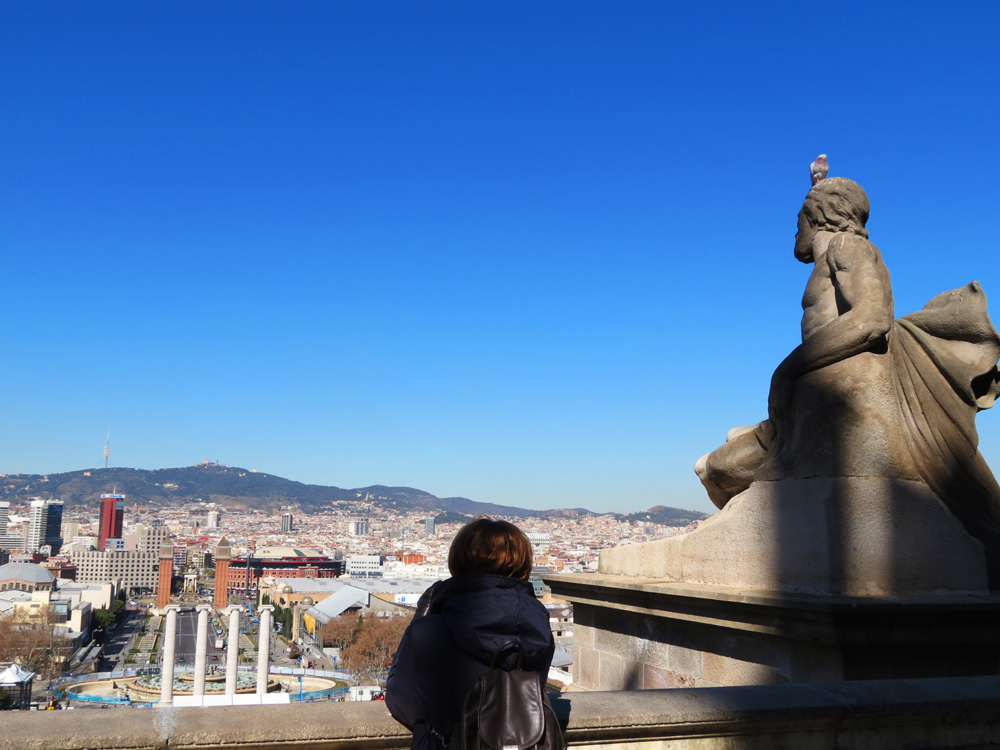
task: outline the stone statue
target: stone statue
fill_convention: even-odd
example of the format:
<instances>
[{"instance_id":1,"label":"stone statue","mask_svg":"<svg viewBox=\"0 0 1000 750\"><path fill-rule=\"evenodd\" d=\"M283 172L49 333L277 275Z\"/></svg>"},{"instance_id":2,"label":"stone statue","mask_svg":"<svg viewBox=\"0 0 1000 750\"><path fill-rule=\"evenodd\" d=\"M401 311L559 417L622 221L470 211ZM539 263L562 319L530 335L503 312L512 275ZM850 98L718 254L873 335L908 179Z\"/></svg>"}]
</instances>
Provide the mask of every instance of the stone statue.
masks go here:
<instances>
[{"instance_id":1,"label":"stone statue","mask_svg":"<svg viewBox=\"0 0 1000 750\"><path fill-rule=\"evenodd\" d=\"M977 448L975 413L992 405L1000 390L1000 339L988 316L985 297L977 282L935 297L923 310L895 321L890 279L878 248L868 240L869 200L860 186L849 179L833 177L816 182L799 213L795 257L814 266L803 296L802 343L779 365L772 378L768 402L768 419L758 425L731 430L724 445L698 460L695 469L714 504L720 508L755 483L795 480L878 478L896 486L926 486L984 547L987 572L992 587L1000 586L1000 488Z\"/></svg>"}]
</instances>

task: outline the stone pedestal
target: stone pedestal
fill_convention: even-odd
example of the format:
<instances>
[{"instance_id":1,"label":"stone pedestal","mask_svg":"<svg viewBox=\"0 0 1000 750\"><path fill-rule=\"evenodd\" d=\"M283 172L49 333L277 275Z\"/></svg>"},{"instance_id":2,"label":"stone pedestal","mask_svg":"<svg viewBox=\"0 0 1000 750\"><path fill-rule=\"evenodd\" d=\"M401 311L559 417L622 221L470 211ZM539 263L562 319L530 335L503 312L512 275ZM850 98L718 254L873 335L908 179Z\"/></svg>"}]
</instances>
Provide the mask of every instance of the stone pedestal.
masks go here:
<instances>
[{"instance_id":1,"label":"stone pedestal","mask_svg":"<svg viewBox=\"0 0 1000 750\"><path fill-rule=\"evenodd\" d=\"M554 596L574 603L574 684L589 690L608 690L722 686L892 678L1000 675L1000 596L978 593L883 597L798 594L597 574L545 575Z\"/></svg>"},{"instance_id":2,"label":"stone pedestal","mask_svg":"<svg viewBox=\"0 0 1000 750\"><path fill-rule=\"evenodd\" d=\"M983 547L942 504L923 482L875 477L841 477L757 482L729 502L723 510L690 533L658 541L603 550L600 557L600 573L777 591L870 596L972 591L986 594L988 586Z\"/></svg>"}]
</instances>

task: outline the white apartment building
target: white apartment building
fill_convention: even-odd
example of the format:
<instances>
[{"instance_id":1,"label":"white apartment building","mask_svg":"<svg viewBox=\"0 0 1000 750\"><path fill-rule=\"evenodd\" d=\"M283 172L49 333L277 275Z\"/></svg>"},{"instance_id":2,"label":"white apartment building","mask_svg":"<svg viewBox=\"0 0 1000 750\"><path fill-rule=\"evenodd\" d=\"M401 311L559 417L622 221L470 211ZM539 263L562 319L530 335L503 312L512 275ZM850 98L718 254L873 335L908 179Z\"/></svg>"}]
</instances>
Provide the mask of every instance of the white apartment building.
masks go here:
<instances>
[{"instance_id":1,"label":"white apartment building","mask_svg":"<svg viewBox=\"0 0 1000 750\"><path fill-rule=\"evenodd\" d=\"M125 549L147 552L158 552L161 546L171 542L171 532L166 526L147 526L143 524L136 524L130 534L125 537Z\"/></svg>"},{"instance_id":2,"label":"white apartment building","mask_svg":"<svg viewBox=\"0 0 1000 750\"><path fill-rule=\"evenodd\" d=\"M0 536L0 550L12 551L17 550L24 550L26 545L24 536L17 534L4 534Z\"/></svg>"},{"instance_id":3,"label":"white apartment building","mask_svg":"<svg viewBox=\"0 0 1000 750\"><path fill-rule=\"evenodd\" d=\"M549 548L551 539L549 532L527 531L526 536L529 541L536 550L540 548Z\"/></svg>"},{"instance_id":4,"label":"white apartment building","mask_svg":"<svg viewBox=\"0 0 1000 750\"><path fill-rule=\"evenodd\" d=\"M383 576L384 569L385 557L378 555L353 555L349 556L345 556L345 572L352 577L363 578L379 578Z\"/></svg>"},{"instance_id":5,"label":"white apartment building","mask_svg":"<svg viewBox=\"0 0 1000 750\"><path fill-rule=\"evenodd\" d=\"M159 565L157 551L119 550L106 550L102 552L97 550L81 551L74 550L69 555L70 559L77 567L76 581L83 583L103 583L121 581L121 587L130 592L142 589L153 591L157 588Z\"/></svg>"}]
</instances>

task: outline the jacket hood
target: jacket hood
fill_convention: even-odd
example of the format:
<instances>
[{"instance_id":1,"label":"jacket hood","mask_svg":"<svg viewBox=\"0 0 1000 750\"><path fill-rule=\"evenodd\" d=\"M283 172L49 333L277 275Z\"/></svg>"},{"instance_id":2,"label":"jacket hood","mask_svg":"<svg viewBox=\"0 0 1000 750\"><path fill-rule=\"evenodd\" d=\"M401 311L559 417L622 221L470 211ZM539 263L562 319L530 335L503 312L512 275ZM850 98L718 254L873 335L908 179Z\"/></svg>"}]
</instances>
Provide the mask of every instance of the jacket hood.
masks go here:
<instances>
[{"instance_id":1,"label":"jacket hood","mask_svg":"<svg viewBox=\"0 0 1000 750\"><path fill-rule=\"evenodd\" d=\"M529 581L488 574L467 574L454 577L438 584L434 591L430 611L440 614L451 635L460 648L482 664L489 665L496 649L506 641L514 639L519 642L523 650L525 668L532 664L549 658L552 639L548 613L537 599ZM502 664L506 668L513 666L513 654Z\"/></svg>"}]
</instances>

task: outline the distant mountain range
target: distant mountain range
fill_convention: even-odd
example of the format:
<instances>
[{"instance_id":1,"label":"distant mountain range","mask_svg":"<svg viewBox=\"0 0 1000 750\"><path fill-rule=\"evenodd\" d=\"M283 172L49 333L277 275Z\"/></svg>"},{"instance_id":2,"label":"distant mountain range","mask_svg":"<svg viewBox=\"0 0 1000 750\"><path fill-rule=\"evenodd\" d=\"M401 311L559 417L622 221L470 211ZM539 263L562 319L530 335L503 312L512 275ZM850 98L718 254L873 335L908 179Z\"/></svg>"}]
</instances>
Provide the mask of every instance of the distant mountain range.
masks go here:
<instances>
[{"instance_id":1,"label":"distant mountain range","mask_svg":"<svg viewBox=\"0 0 1000 750\"><path fill-rule=\"evenodd\" d=\"M217 502L224 507L272 511L284 506L297 505L306 510L317 511L367 501L387 511L417 511L456 519L484 514L523 518L531 516L552 519L599 515L582 508L539 511L474 501L463 497L439 498L416 488L376 486L351 489L306 484L256 471L204 462L196 466L151 470L120 468L94 469L47 475L11 474L0 478L0 499L25 501L30 497L61 499L69 503L90 505L96 509L100 494L115 492L126 495L128 504L157 507L201 500ZM646 511L629 514L609 514L627 520L682 526L708 517L702 512L657 506Z\"/></svg>"}]
</instances>

